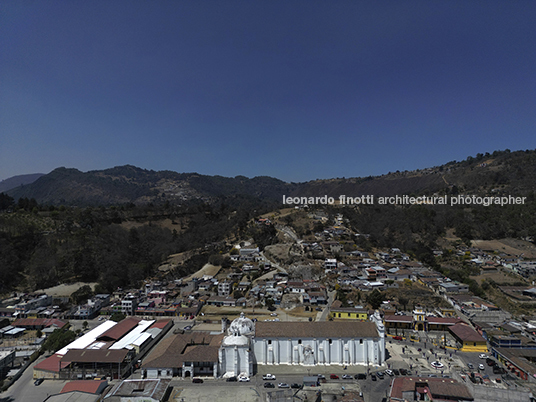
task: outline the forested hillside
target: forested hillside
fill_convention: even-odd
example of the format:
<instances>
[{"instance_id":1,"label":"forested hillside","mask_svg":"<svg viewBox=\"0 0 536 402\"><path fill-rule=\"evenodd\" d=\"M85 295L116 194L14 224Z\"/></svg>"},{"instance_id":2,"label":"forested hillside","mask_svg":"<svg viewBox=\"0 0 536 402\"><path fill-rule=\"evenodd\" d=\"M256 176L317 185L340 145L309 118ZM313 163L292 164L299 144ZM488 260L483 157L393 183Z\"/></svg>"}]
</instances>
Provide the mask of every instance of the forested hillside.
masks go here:
<instances>
[{"instance_id":1,"label":"forested hillside","mask_svg":"<svg viewBox=\"0 0 536 402\"><path fill-rule=\"evenodd\" d=\"M409 194L494 194L509 193L518 195L533 192L536 179L536 151L531 150L511 152L507 150L471 156L463 161L453 161L443 165L414 171L397 171L378 176L316 180L303 183L287 183L276 178L266 177L247 178L243 176L230 177L200 175L196 173L183 173L147 170L127 165L99 171L82 172L76 169L59 168L27 185L19 185L6 192L15 199L23 198L34 199L41 204L78 206L115 205L133 203L139 205L151 203L160 205L166 203L179 204L194 200L209 202L220 196L247 196L282 202L282 196L330 196L337 197L342 194L349 196L368 194L378 196L387 196ZM340 163L335 158L334 163Z\"/></svg>"},{"instance_id":2,"label":"forested hillside","mask_svg":"<svg viewBox=\"0 0 536 402\"><path fill-rule=\"evenodd\" d=\"M185 264L173 273L179 276L192 272L208 261L209 256L227 248L224 241L248 230L248 223L255 213L261 213L274 207L261 201L253 199L231 199L212 204L199 203L181 207L168 205L156 206L152 205L88 208L40 206L33 200L21 199L16 203L6 195L1 195L0 200L3 210L0 215L0 294L15 289L33 290L62 283L79 281L100 283L103 291L111 292L118 287L138 286L142 280L155 274L157 268L169 255L189 250L196 250L195 265Z\"/></svg>"},{"instance_id":3,"label":"forested hillside","mask_svg":"<svg viewBox=\"0 0 536 402\"><path fill-rule=\"evenodd\" d=\"M352 195L370 194L381 195L405 194L422 195L502 195L527 196L523 205L490 206L394 205L327 206L311 205L309 210L326 209L334 216L341 209L354 231L363 234L357 242L364 250L376 247L398 247L433 266L432 249L438 247L449 229L467 244L473 239L521 238L533 242L536 237L536 198L534 190L536 175L536 151L501 152L481 154L463 161L414 172L395 172L379 177L326 180L297 184L266 177L253 178L239 177L231 178L149 171L129 166L85 173L72 169L60 168L29 185L18 187L7 194L0 193L0 294L17 289L31 290L73 281L99 282L104 291L113 291L116 287L138 286L143 280L156 274L159 266L172 254L194 250L195 259L180 266L172 274L179 277L197 270L213 255L229 251L228 241L252 237L260 247L269 244L276 238L273 227L261 228L251 224L251 219L281 207L282 195ZM36 194L38 198L22 196Z\"/></svg>"}]
</instances>

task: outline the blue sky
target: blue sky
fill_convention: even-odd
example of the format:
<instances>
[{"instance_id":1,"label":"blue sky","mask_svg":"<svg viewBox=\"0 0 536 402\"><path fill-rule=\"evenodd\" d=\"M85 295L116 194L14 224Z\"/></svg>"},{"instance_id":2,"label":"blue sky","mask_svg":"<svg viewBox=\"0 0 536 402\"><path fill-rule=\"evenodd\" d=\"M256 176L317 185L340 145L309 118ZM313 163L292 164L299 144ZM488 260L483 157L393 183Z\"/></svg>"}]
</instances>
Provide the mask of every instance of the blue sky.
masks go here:
<instances>
[{"instance_id":1,"label":"blue sky","mask_svg":"<svg viewBox=\"0 0 536 402\"><path fill-rule=\"evenodd\" d=\"M128 164L148 169L250 177L265 175L296 182L324 178L365 176L429 167L500 149L536 149L536 1L313 1L157 1L4 1L0 2L0 180L19 174L46 173L61 165L86 171Z\"/></svg>"}]
</instances>

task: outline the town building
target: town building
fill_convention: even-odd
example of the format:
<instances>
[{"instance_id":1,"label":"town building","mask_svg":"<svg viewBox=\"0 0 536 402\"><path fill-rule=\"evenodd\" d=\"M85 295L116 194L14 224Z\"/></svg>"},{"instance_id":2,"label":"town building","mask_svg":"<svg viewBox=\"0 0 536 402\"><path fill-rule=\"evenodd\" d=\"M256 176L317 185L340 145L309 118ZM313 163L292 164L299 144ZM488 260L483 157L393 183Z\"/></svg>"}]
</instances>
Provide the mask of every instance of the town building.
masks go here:
<instances>
[{"instance_id":1,"label":"town building","mask_svg":"<svg viewBox=\"0 0 536 402\"><path fill-rule=\"evenodd\" d=\"M170 384L170 380L166 379L127 379L116 384L106 395L103 400L103 402L129 402L133 401L154 402L159 402L167 400L171 391Z\"/></svg>"},{"instance_id":2,"label":"town building","mask_svg":"<svg viewBox=\"0 0 536 402\"><path fill-rule=\"evenodd\" d=\"M397 377L392 380L390 391L390 401L445 401L460 402L473 401L474 399L469 390L465 385L451 378L440 378L402 377Z\"/></svg>"},{"instance_id":3,"label":"town building","mask_svg":"<svg viewBox=\"0 0 536 402\"><path fill-rule=\"evenodd\" d=\"M486 353L488 352L487 341L475 330L468 325L463 323L460 323L453 325L448 328L449 332L453 335L457 342L457 345L460 350L464 352L475 352Z\"/></svg>"}]
</instances>

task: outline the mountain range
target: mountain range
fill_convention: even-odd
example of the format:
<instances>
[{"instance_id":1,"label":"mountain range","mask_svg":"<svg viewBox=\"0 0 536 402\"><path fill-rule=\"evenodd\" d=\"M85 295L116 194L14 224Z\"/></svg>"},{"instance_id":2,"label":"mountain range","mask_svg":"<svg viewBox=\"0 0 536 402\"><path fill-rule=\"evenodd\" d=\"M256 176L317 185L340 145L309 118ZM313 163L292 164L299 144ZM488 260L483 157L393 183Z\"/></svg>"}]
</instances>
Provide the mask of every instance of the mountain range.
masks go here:
<instances>
[{"instance_id":1,"label":"mountain range","mask_svg":"<svg viewBox=\"0 0 536 402\"><path fill-rule=\"evenodd\" d=\"M41 173L34 173L36 174L19 175L0 181L0 193L5 192L18 186L22 186L30 184L37 180L40 177L45 175Z\"/></svg>"},{"instance_id":2,"label":"mountain range","mask_svg":"<svg viewBox=\"0 0 536 402\"><path fill-rule=\"evenodd\" d=\"M387 196L399 195L466 194L484 195L505 193L517 195L526 194L535 190L536 168L536 150L514 151L505 150L471 156L463 161L453 161L443 165L413 171L391 172L383 175L357 178L338 178L297 183L290 183L274 178L265 176L250 178L243 176L230 177L202 175L195 173L180 173L172 171L156 171L143 169L130 165L120 166L108 169L83 172L73 168L60 167L47 174L16 176L0 182L0 190L15 198L32 198L41 204L61 205L113 205L129 203L139 204L168 202L181 203L196 200L209 201L213 198L244 195L266 200L280 201L284 195L288 197L304 196L308 197L327 196L336 197L343 195L354 197L362 195Z\"/></svg>"}]
</instances>

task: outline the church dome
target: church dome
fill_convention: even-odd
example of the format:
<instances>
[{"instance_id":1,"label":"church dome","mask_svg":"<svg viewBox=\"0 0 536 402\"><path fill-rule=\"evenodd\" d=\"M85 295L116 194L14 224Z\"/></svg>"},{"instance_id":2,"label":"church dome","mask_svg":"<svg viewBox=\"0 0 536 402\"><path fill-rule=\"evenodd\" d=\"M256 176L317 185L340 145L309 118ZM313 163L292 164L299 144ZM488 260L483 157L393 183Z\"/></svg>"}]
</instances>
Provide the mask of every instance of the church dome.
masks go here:
<instances>
[{"instance_id":1,"label":"church dome","mask_svg":"<svg viewBox=\"0 0 536 402\"><path fill-rule=\"evenodd\" d=\"M249 338L243 335L238 335L240 336L227 336L223 338L222 345L223 347L228 346L249 346Z\"/></svg>"},{"instance_id":2,"label":"church dome","mask_svg":"<svg viewBox=\"0 0 536 402\"><path fill-rule=\"evenodd\" d=\"M229 335L253 335L255 330L254 324L252 320L246 317L242 311L239 317L232 321L229 327L228 332Z\"/></svg>"}]
</instances>

